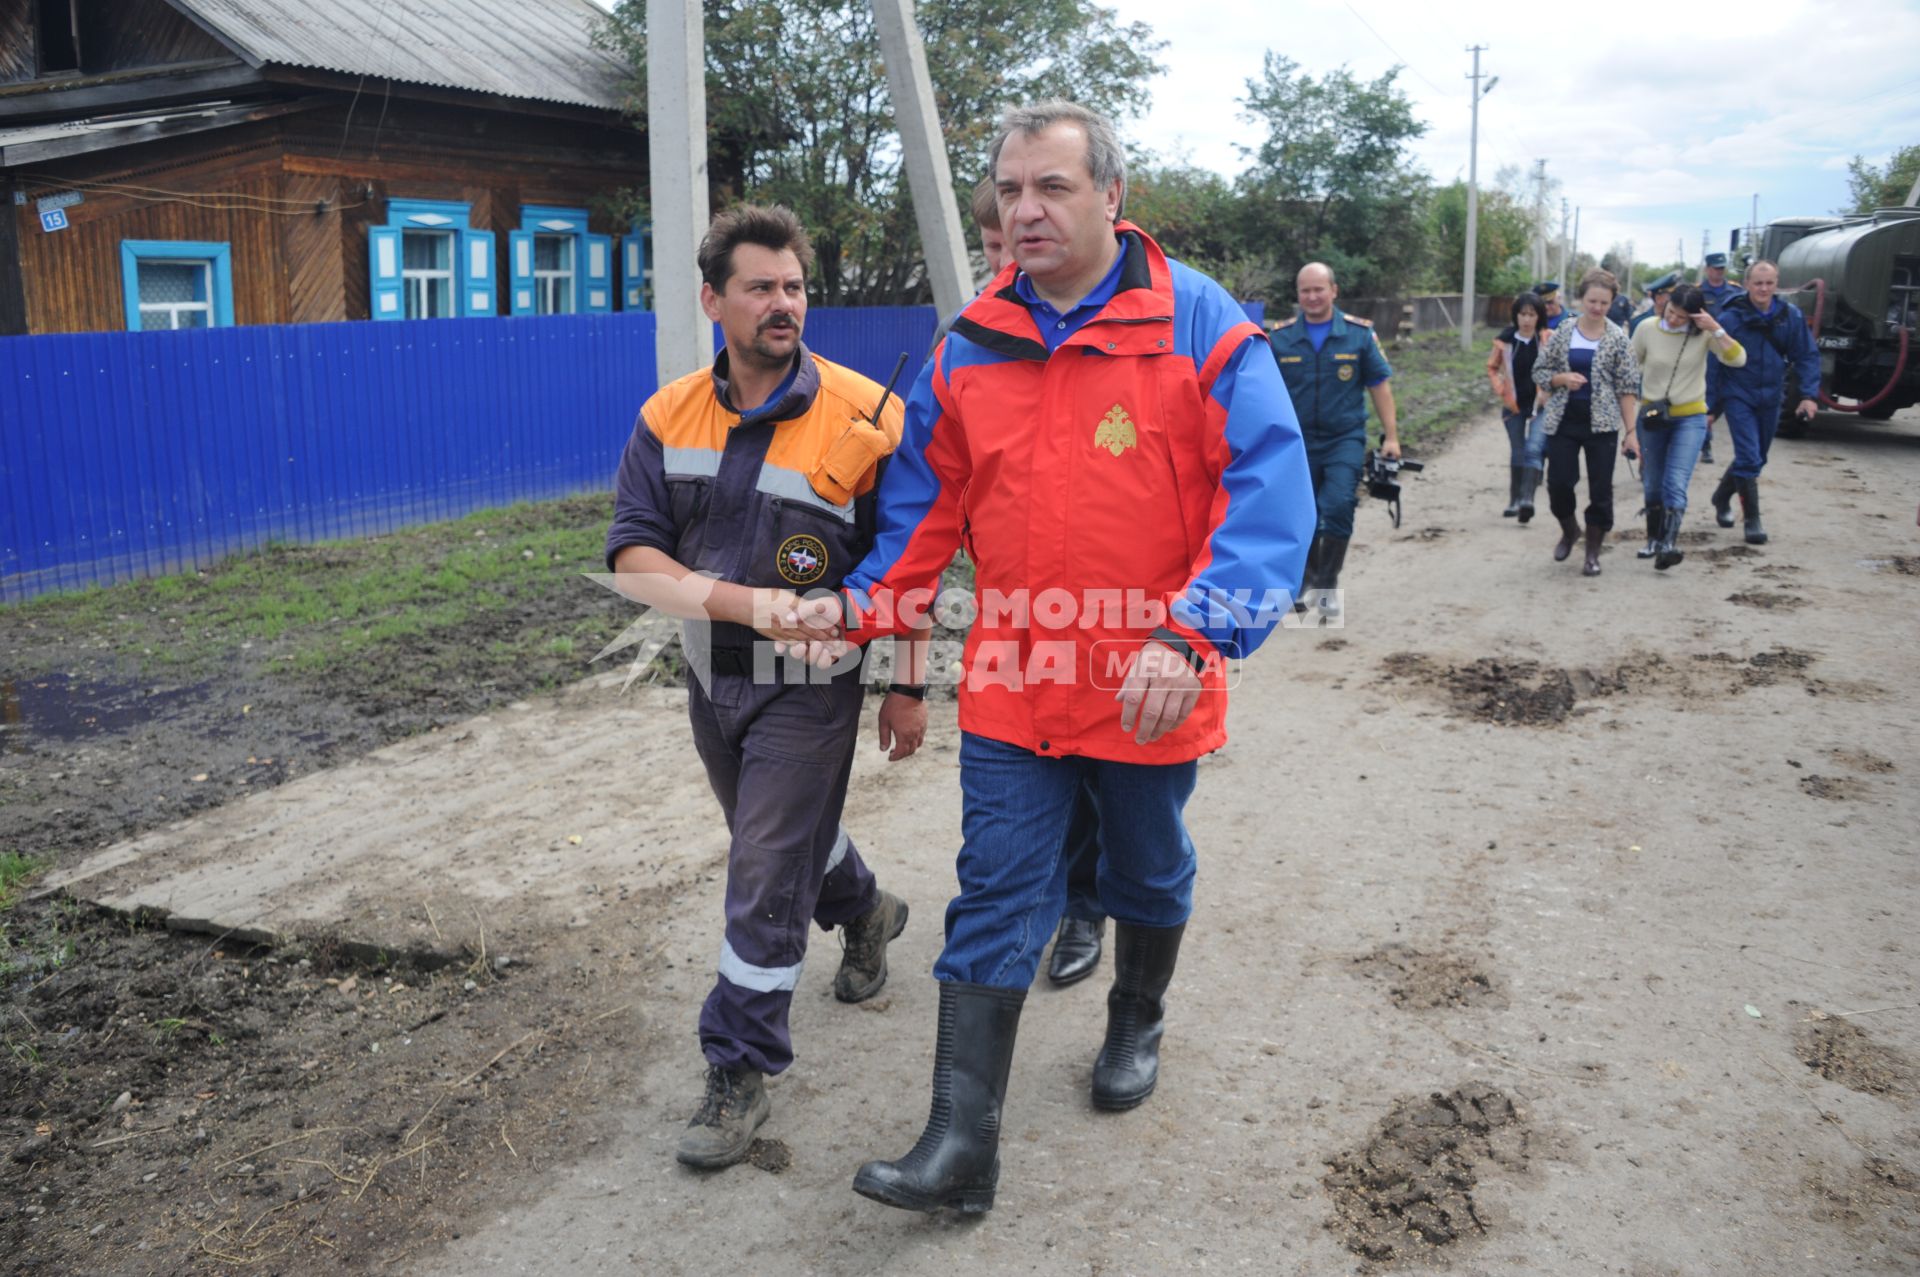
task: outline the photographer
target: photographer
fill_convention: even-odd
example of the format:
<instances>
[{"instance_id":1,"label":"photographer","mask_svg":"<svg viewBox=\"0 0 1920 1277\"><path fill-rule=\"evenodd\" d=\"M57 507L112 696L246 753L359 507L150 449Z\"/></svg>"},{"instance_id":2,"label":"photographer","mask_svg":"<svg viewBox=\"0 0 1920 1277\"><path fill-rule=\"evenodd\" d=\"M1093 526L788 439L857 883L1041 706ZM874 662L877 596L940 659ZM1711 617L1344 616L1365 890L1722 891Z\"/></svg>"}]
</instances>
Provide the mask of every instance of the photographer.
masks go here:
<instances>
[{"instance_id":1,"label":"photographer","mask_svg":"<svg viewBox=\"0 0 1920 1277\"><path fill-rule=\"evenodd\" d=\"M1661 316L1636 328L1631 339L1632 352L1641 369L1644 403L1640 437L1644 451L1642 478L1646 503L1647 543L1637 557L1654 559L1656 569L1665 570L1679 563L1684 556L1675 543L1687 503L1688 486L1708 428L1706 397L1709 352L1723 366L1736 369L1746 364L1746 353L1710 313L1701 287L1682 284L1669 295Z\"/></svg>"},{"instance_id":2,"label":"photographer","mask_svg":"<svg viewBox=\"0 0 1920 1277\"><path fill-rule=\"evenodd\" d=\"M1606 317L1619 287L1611 272L1595 269L1580 280L1578 320L1560 325L1532 372L1536 385L1553 391L1545 411L1550 506L1564 534L1552 553L1556 563L1567 559L1583 531L1575 516L1582 453L1587 465L1588 498L1583 576L1599 576L1601 548L1613 522L1614 435L1620 435L1619 452L1632 460L1638 455L1634 418L1639 372L1626 333Z\"/></svg>"}]
</instances>

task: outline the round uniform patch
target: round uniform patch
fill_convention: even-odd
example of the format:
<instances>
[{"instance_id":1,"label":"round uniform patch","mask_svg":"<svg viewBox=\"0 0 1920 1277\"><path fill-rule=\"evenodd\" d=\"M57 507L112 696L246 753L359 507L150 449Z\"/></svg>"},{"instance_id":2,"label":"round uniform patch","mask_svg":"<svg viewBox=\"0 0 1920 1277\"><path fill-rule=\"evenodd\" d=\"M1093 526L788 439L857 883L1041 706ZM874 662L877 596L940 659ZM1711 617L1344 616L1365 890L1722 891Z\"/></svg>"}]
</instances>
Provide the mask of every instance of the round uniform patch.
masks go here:
<instances>
[{"instance_id":1,"label":"round uniform patch","mask_svg":"<svg viewBox=\"0 0 1920 1277\"><path fill-rule=\"evenodd\" d=\"M1354 374L1353 365L1343 363L1338 368L1337 376L1340 380L1345 381L1351 380Z\"/></svg>"},{"instance_id":2,"label":"round uniform patch","mask_svg":"<svg viewBox=\"0 0 1920 1277\"><path fill-rule=\"evenodd\" d=\"M802 586L812 584L824 577L828 564L828 554L824 543L816 537L808 534L796 534L786 539L779 548L776 558L776 566L781 577L790 584Z\"/></svg>"}]
</instances>

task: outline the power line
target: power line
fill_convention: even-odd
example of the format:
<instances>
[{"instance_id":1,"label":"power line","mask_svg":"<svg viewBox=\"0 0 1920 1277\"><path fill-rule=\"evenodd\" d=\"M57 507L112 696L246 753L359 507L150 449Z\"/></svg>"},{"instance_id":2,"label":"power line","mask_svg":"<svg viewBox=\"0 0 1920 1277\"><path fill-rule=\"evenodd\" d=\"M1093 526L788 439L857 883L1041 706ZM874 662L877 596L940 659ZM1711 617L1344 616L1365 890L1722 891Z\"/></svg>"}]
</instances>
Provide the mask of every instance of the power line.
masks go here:
<instances>
[{"instance_id":1,"label":"power line","mask_svg":"<svg viewBox=\"0 0 1920 1277\"><path fill-rule=\"evenodd\" d=\"M1393 57L1438 94L1445 96L1447 92L1423 73L1393 47L1365 18L1350 2L1344 6L1388 51Z\"/></svg>"}]
</instances>

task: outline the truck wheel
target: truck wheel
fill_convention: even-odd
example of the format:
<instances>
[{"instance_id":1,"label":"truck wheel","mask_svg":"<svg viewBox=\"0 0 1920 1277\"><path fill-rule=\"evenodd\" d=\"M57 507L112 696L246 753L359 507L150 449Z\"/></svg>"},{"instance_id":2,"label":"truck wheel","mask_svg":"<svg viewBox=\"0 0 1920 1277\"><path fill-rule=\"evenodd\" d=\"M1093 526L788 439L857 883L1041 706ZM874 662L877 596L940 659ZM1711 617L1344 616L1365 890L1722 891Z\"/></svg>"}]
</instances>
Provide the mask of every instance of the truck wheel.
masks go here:
<instances>
[{"instance_id":1,"label":"truck wheel","mask_svg":"<svg viewBox=\"0 0 1920 1277\"><path fill-rule=\"evenodd\" d=\"M1862 409L1859 415L1866 419L1877 421L1888 421L1898 409L1890 400L1869 408Z\"/></svg>"}]
</instances>

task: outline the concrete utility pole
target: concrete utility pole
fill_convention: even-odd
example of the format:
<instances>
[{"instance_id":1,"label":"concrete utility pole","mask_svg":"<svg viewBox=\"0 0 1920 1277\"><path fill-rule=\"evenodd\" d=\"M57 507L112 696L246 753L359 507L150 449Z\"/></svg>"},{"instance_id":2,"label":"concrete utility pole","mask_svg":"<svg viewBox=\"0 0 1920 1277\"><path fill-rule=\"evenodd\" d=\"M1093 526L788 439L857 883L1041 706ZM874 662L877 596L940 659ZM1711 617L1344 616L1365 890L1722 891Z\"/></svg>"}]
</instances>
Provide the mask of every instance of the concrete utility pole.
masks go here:
<instances>
[{"instance_id":1,"label":"concrete utility pole","mask_svg":"<svg viewBox=\"0 0 1920 1277\"><path fill-rule=\"evenodd\" d=\"M873 8L930 283L938 313L950 317L972 296L971 273L965 238L954 197L950 165L927 67L924 46L915 21L913 0L873 0Z\"/></svg>"},{"instance_id":2,"label":"concrete utility pole","mask_svg":"<svg viewBox=\"0 0 1920 1277\"><path fill-rule=\"evenodd\" d=\"M1572 237L1569 249L1570 267L1577 267L1578 246L1579 238L1579 226L1581 211L1580 206L1575 206L1573 216L1573 226ZM1563 287L1569 285L1569 281L1562 279Z\"/></svg>"},{"instance_id":3,"label":"concrete utility pole","mask_svg":"<svg viewBox=\"0 0 1920 1277\"><path fill-rule=\"evenodd\" d=\"M647 0L650 199L653 218L657 370L660 385L709 365L714 357L712 326L700 307L697 250L709 222L706 110L702 0Z\"/></svg>"},{"instance_id":4,"label":"concrete utility pole","mask_svg":"<svg viewBox=\"0 0 1920 1277\"><path fill-rule=\"evenodd\" d=\"M1463 350L1472 349L1475 308L1477 234L1477 129L1479 100L1497 84L1498 76L1491 77L1483 90L1480 85L1480 53L1488 47L1475 45L1468 48L1473 57L1473 71L1469 77L1472 85L1469 178L1467 189L1463 296L1460 326L1460 343Z\"/></svg>"},{"instance_id":5,"label":"concrete utility pole","mask_svg":"<svg viewBox=\"0 0 1920 1277\"><path fill-rule=\"evenodd\" d=\"M1558 279L1563 288L1567 286L1568 246L1569 206L1567 199L1563 197L1561 201L1562 207Z\"/></svg>"},{"instance_id":6,"label":"concrete utility pole","mask_svg":"<svg viewBox=\"0 0 1920 1277\"><path fill-rule=\"evenodd\" d=\"M1710 250L1710 243L1711 229L1703 229L1701 245L1701 267L1704 271L1705 258Z\"/></svg>"},{"instance_id":7,"label":"concrete utility pole","mask_svg":"<svg viewBox=\"0 0 1920 1277\"><path fill-rule=\"evenodd\" d=\"M1532 223L1533 231L1532 279L1537 282L1543 278L1545 269L1547 233L1545 218L1546 159L1540 157L1536 162L1534 178L1535 192Z\"/></svg>"}]
</instances>

